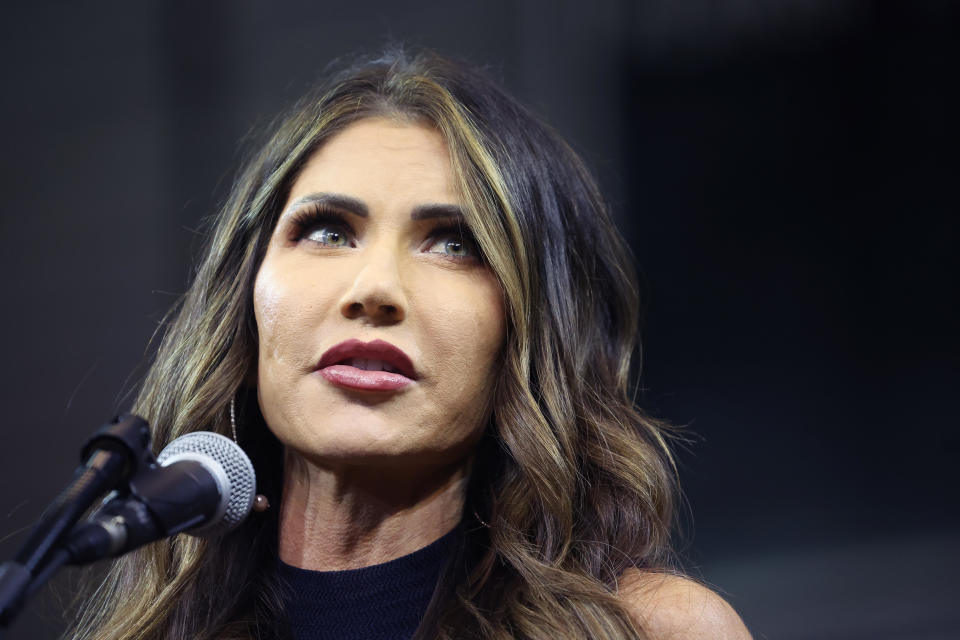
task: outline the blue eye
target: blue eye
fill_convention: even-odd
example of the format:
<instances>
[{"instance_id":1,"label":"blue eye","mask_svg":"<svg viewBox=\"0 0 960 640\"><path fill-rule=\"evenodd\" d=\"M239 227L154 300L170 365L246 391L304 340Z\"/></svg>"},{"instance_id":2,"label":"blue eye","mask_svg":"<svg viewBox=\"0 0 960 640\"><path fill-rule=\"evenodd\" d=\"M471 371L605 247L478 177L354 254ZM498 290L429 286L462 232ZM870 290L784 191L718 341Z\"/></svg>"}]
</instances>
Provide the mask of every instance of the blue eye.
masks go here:
<instances>
[{"instance_id":1,"label":"blue eye","mask_svg":"<svg viewBox=\"0 0 960 640\"><path fill-rule=\"evenodd\" d=\"M303 236L304 238L311 241L330 246L349 246L349 237L341 225L333 224L322 224L315 227Z\"/></svg>"},{"instance_id":2,"label":"blue eye","mask_svg":"<svg viewBox=\"0 0 960 640\"><path fill-rule=\"evenodd\" d=\"M426 252L439 254L457 259L469 259L478 257L478 251L472 239L466 238L457 232L442 232L436 236L427 247Z\"/></svg>"},{"instance_id":3,"label":"blue eye","mask_svg":"<svg viewBox=\"0 0 960 640\"><path fill-rule=\"evenodd\" d=\"M341 213L327 208L322 205L318 205L298 212L293 217L291 239L298 241L305 241L330 247L345 247L354 246L354 236L352 228Z\"/></svg>"}]
</instances>

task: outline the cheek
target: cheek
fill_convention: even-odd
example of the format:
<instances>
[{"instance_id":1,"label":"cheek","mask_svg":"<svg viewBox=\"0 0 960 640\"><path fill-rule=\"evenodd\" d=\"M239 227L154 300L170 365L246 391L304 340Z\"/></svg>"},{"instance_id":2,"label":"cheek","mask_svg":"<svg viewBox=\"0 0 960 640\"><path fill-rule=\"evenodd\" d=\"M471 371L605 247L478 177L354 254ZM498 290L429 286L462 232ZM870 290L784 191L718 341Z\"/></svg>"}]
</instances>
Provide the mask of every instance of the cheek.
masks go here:
<instances>
[{"instance_id":1,"label":"cheek","mask_svg":"<svg viewBox=\"0 0 960 640\"><path fill-rule=\"evenodd\" d=\"M484 353L495 359L502 349L506 338L506 320L502 293L498 283L491 274L486 274L484 278L475 286L471 288L472 298L470 305L473 311L472 316L472 328L480 346ZM492 360L490 366L496 363Z\"/></svg>"},{"instance_id":2,"label":"cheek","mask_svg":"<svg viewBox=\"0 0 960 640\"><path fill-rule=\"evenodd\" d=\"M279 277L269 265L265 264L258 274L254 288L254 309L259 339L259 358L262 365L279 355L278 351L282 351L284 342L288 341L290 332L296 324L290 314L292 294L289 283Z\"/></svg>"},{"instance_id":3,"label":"cheek","mask_svg":"<svg viewBox=\"0 0 960 640\"><path fill-rule=\"evenodd\" d=\"M329 304L317 289L315 276L289 262L265 259L255 281L253 295L253 303L259 338L259 359L262 366L271 362L298 362L313 357L312 346L315 342L315 333Z\"/></svg>"},{"instance_id":4,"label":"cheek","mask_svg":"<svg viewBox=\"0 0 960 640\"><path fill-rule=\"evenodd\" d=\"M271 274L262 268L255 281L253 297L254 311L261 350L265 342L270 343L277 332L279 320L282 316L281 310L283 303L283 292L279 290Z\"/></svg>"},{"instance_id":5,"label":"cheek","mask_svg":"<svg viewBox=\"0 0 960 640\"><path fill-rule=\"evenodd\" d=\"M492 373L505 339L505 318L501 293L498 284L492 275L484 273L465 282L449 283L445 286L434 285L431 289L431 306L434 311L424 315L430 319L428 329L439 352L437 355L448 369L452 370L453 379L471 385L486 386L487 380Z\"/></svg>"}]
</instances>

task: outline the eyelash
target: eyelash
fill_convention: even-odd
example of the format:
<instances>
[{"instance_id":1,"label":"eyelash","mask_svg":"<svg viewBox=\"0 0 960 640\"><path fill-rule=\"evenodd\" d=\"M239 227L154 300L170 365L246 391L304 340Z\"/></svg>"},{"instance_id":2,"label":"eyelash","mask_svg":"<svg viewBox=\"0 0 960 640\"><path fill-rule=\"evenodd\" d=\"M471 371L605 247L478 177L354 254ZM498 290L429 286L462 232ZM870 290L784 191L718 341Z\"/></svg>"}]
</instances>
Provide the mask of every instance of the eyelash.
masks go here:
<instances>
[{"instance_id":1,"label":"eyelash","mask_svg":"<svg viewBox=\"0 0 960 640\"><path fill-rule=\"evenodd\" d=\"M335 225L340 227L346 232L349 242L353 242L355 234L353 229L344 215L337 211L326 207L321 204L317 204L294 214L291 223L293 227L292 239L296 241L305 240L310 231L322 225Z\"/></svg>"},{"instance_id":2,"label":"eyelash","mask_svg":"<svg viewBox=\"0 0 960 640\"><path fill-rule=\"evenodd\" d=\"M479 246L470 230L461 225L456 226L448 226L438 227L432 230L428 241L431 246L444 239L452 240L459 243L468 249L471 253L465 256L458 256L446 254L442 254L444 258L462 262L474 260L478 262L483 262L482 256L479 250Z\"/></svg>"},{"instance_id":3,"label":"eyelash","mask_svg":"<svg viewBox=\"0 0 960 640\"><path fill-rule=\"evenodd\" d=\"M293 228L291 236L294 241L304 241L311 231L323 225L333 225L341 227L347 236L348 246L354 246L355 232L343 214L327 207L322 204L317 204L293 214L291 222ZM445 238L458 242L472 250L472 255L460 256L440 254L443 258L458 262L465 262L473 260L483 263L483 258L478 245L471 231L463 225L446 225L433 228L424 244L430 246Z\"/></svg>"}]
</instances>

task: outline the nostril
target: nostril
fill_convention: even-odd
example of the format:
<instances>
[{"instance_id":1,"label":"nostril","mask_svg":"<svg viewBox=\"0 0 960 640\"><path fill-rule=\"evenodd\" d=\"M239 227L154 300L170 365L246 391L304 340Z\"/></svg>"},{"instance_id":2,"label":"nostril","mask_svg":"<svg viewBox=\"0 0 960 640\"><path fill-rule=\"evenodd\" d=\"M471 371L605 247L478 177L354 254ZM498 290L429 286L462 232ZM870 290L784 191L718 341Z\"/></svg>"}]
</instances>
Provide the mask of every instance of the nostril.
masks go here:
<instances>
[{"instance_id":1,"label":"nostril","mask_svg":"<svg viewBox=\"0 0 960 640\"><path fill-rule=\"evenodd\" d=\"M345 318L354 319L367 317L376 322L383 322L392 323L402 321L404 314L403 305L372 301L367 302L356 300L352 302L345 302L341 308L341 313Z\"/></svg>"}]
</instances>

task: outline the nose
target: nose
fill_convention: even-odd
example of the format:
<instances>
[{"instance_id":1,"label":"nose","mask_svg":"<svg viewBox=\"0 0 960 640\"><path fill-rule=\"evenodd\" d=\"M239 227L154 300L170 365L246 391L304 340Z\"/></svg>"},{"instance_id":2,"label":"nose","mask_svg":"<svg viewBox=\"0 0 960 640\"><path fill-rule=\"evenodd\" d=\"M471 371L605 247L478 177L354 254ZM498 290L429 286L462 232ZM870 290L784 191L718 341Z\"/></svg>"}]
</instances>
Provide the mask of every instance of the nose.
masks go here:
<instances>
[{"instance_id":1,"label":"nose","mask_svg":"<svg viewBox=\"0 0 960 640\"><path fill-rule=\"evenodd\" d=\"M396 324L405 318L407 303L397 255L387 248L370 246L364 249L357 257L357 268L356 273L340 301L340 314L349 319L366 319L373 324L382 325Z\"/></svg>"}]
</instances>

